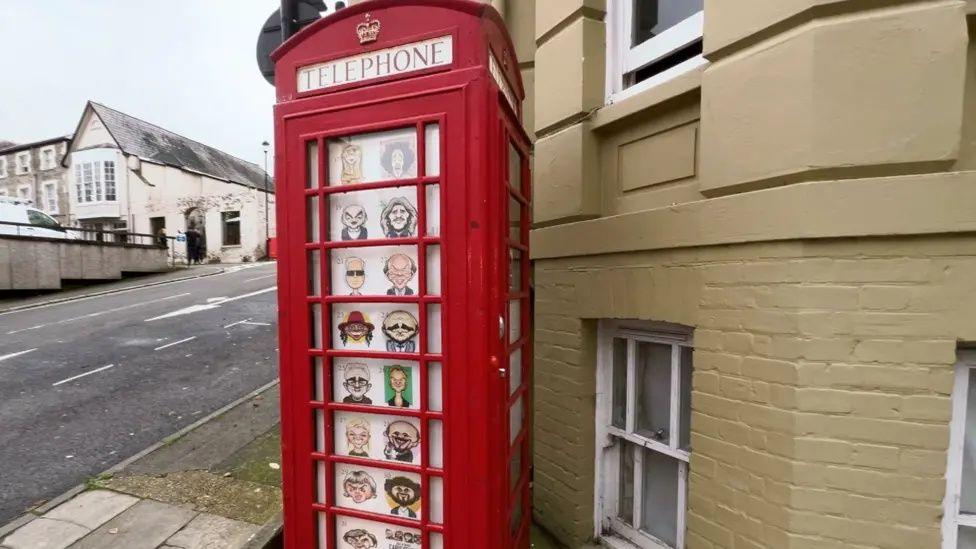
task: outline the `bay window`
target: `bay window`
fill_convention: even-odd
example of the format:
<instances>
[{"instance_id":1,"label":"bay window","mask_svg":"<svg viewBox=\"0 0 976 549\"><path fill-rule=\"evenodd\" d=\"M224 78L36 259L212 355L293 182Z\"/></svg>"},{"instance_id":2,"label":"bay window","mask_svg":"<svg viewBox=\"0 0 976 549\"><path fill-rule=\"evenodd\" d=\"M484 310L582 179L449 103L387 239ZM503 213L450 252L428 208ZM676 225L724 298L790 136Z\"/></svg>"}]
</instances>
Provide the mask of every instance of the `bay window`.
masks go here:
<instances>
[{"instance_id":1,"label":"bay window","mask_svg":"<svg viewBox=\"0 0 976 549\"><path fill-rule=\"evenodd\" d=\"M78 203L112 202L117 201L117 191L115 165L114 161L94 160L96 161L80 162L74 163L75 196Z\"/></svg>"}]
</instances>

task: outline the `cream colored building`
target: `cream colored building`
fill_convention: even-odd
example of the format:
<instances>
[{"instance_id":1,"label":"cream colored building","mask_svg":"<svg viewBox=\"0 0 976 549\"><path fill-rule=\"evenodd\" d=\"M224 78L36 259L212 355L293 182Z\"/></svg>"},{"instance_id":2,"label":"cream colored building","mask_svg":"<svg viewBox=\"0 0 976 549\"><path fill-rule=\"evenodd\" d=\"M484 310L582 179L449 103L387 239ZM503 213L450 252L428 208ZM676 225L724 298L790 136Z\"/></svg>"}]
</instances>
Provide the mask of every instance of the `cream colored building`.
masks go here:
<instances>
[{"instance_id":1,"label":"cream colored building","mask_svg":"<svg viewBox=\"0 0 976 549\"><path fill-rule=\"evenodd\" d=\"M528 91L525 126L535 135L533 255L535 268L534 521L572 549L597 541L616 548L765 549L949 549L976 548L976 381L969 378L976 361L966 348L976 341L976 81L976 0L493 0L510 24Z\"/></svg>"},{"instance_id":2,"label":"cream colored building","mask_svg":"<svg viewBox=\"0 0 976 549\"><path fill-rule=\"evenodd\" d=\"M205 261L241 262L265 257L265 236L275 236L274 214L275 206L273 183L259 166L97 103L88 102L68 151L67 163L70 180L70 213L72 222L79 226L98 230L158 234L161 228L172 238L193 226L205 235ZM170 245L177 258L186 259L186 242Z\"/></svg>"}]
</instances>

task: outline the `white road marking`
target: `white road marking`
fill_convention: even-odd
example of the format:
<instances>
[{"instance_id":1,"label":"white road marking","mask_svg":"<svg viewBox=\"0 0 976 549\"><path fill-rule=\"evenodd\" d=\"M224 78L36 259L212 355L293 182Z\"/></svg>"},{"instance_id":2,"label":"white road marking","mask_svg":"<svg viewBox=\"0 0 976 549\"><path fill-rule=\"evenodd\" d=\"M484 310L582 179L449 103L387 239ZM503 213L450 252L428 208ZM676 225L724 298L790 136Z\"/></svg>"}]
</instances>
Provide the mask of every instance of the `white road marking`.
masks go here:
<instances>
[{"instance_id":1,"label":"white road marking","mask_svg":"<svg viewBox=\"0 0 976 549\"><path fill-rule=\"evenodd\" d=\"M95 369L85 373L78 375L56 382L51 385L53 386L58 386L62 384L66 383L88 376L114 367L114 364L109 364L109 365Z\"/></svg>"},{"instance_id":2,"label":"white road marking","mask_svg":"<svg viewBox=\"0 0 976 549\"><path fill-rule=\"evenodd\" d=\"M223 327L225 329L229 328L234 326L243 324L250 320L251 319L246 319L244 320L229 324Z\"/></svg>"},{"instance_id":3,"label":"white road marking","mask_svg":"<svg viewBox=\"0 0 976 549\"><path fill-rule=\"evenodd\" d=\"M194 336L174 342L155 348L154 351L158 351L173 346L196 339L197 336Z\"/></svg>"},{"instance_id":4,"label":"white road marking","mask_svg":"<svg viewBox=\"0 0 976 549\"><path fill-rule=\"evenodd\" d=\"M0 356L0 362L12 358L26 354L38 350L35 348L23 351L9 354Z\"/></svg>"},{"instance_id":5,"label":"white road marking","mask_svg":"<svg viewBox=\"0 0 976 549\"><path fill-rule=\"evenodd\" d=\"M227 325L222 328L226 329L234 326L241 325L267 326L272 325L268 323L258 322L254 322L249 318L244 320L232 323Z\"/></svg>"},{"instance_id":6,"label":"white road marking","mask_svg":"<svg viewBox=\"0 0 976 549\"><path fill-rule=\"evenodd\" d=\"M177 310L166 314L144 320L150 322L158 320L191 314L197 312L216 309L223 304L270 292L277 291L277 285L264 289L233 297L220 299L204 305L194 305Z\"/></svg>"},{"instance_id":7,"label":"white road marking","mask_svg":"<svg viewBox=\"0 0 976 549\"><path fill-rule=\"evenodd\" d=\"M147 305L155 303L174 299L191 294L188 292L162 298L128 305L88 314L81 316L35 326L7 332L8 335L45 328L45 327L58 325L79 320L87 319L104 315L110 313Z\"/></svg>"},{"instance_id":8,"label":"white road marking","mask_svg":"<svg viewBox=\"0 0 976 549\"><path fill-rule=\"evenodd\" d=\"M249 282L264 279L273 277L277 276L276 272L271 274L257 277L253 278L247 279L243 282Z\"/></svg>"},{"instance_id":9,"label":"white road marking","mask_svg":"<svg viewBox=\"0 0 976 549\"><path fill-rule=\"evenodd\" d=\"M272 324L268 323L258 322L245 321L243 324L258 326L269 326Z\"/></svg>"}]
</instances>

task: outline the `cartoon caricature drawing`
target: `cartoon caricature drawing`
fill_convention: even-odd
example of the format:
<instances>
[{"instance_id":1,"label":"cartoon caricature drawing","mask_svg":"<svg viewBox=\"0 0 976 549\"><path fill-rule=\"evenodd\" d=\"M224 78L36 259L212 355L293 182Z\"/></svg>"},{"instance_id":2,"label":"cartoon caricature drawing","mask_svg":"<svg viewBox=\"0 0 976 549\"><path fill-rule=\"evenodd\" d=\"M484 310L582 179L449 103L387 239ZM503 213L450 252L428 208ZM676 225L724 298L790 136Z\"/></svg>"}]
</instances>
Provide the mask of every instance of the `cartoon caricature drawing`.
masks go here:
<instances>
[{"instance_id":1,"label":"cartoon caricature drawing","mask_svg":"<svg viewBox=\"0 0 976 549\"><path fill-rule=\"evenodd\" d=\"M412 314L405 311L399 310L394 311L387 315L383 322L382 327L383 332L387 337L386 347L388 352L404 352L411 353L416 351L416 342L412 340L418 334L418 322Z\"/></svg>"},{"instance_id":2,"label":"cartoon caricature drawing","mask_svg":"<svg viewBox=\"0 0 976 549\"><path fill-rule=\"evenodd\" d=\"M408 478L399 476L385 480L384 486L386 493L394 505L391 509L390 514L397 516L412 518L417 518L416 514L410 507L419 502L421 495L421 488L419 484Z\"/></svg>"},{"instance_id":3,"label":"cartoon caricature drawing","mask_svg":"<svg viewBox=\"0 0 976 549\"><path fill-rule=\"evenodd\" d=\"M359 363L352 363L347 365L344 371L344 379L343 386L350 394L343 398L343 403L351 404L372 405L372 400L366 395L372 386L370 382L370 376L368 368L365 364Z\"/></svg>"},{"instance_id":4,"label":"cartoon caricature drawing","mask_svg":"<svg viewBox=\"0 0 976 549\"><path fill-rule=\"evenodd\" d=\"M372 343L374 326L362 312L358 311L352 311L346 316L345 320L338 325L338 329L340 333L340 338L344 346L350 341L357 343L365 342L368 347Z\"/></svg>"},{"instance_id":5,"label":"cartoon caricature drawing","mask_svg":"<svg viewBox=\"0 0 976 549\"><path fill-rule=\"evenodd\" d=\"M369 458L370 426L368 421L361 417L354 417L346 424L345 433L348 449L348 456Z\"/></svg>"},{"instance_id":6,"label":"cartoon caricature drawing","mask_svg":"<svg viewBox=\"0 0 976 549\"><path fill-rule=\"evenodd\" d=\"M412 170L416 159L416 155L412 143L407 141L396 141L383 145L380 163L386 173L395 179L399 179L412 176Z\"/></svg>"},{"instance_id":7,"label":"cartoon caricature drawing","mask_svg":"<svg viewBox=\"0 0 976 549\"><path fill-rule=\"evenodd\" d=\"M378 541L375 535L372 534L363 529L355 529L347 531L344 535L342 539L354 549L373 549L377 547Z\"/></svg>"},{"instance_id":8,"label":"cartoon caricature drawing","mask_svg":"<svg viewBox=\"0 0 976 549\"><path fill-rule=\"evenodd\" d=\"M403 396L408 390L408 375L405 369L399 365L395 365L387 369L387 375L389 388L393 392L393 396L388 400L387 405L394 407L406 408L410 407L410 402Z\"/></svg>"},{"instance_id":9,"label":"cartoon caricature drawing","mask_svg":"<svg viewBox=\"0 0 976 549\"><path fill-rule=\"evenodd\" d=\"M416 209L410 201L405 197L397 197L390 200L383 209L380 222L383 232L387 238L401 238L414 236L416 231L418 214Z\"/></svg>"},{"instance_id":10,"label":"cartoon caricature drawing","mask_svg":"<svg viewBox=\"0 0 976 549\"><path fill-rule=\"evenodd\" d=\"M387 443L384 449L384 454L387 459L392 460L406 462L413 462L414 457L413 448L417 447L420 443L420 434L417 428L411 423L404 421L394 421L388 425L384 433L387 439Z\"/></svg>"},{"instance_id":11,"label":"cartoon caricature drawing","mask_svg":"<svg viewBox=\"0 0 976 549\"><path fill-rule=\"evenodd\" d=\"M355 503L360 504L376 497L376 484L373 478L369 474L364 471L353 471L345 477L342 485L344 496L352 499Z\"/></svg>"},{"instance_id":12,"label":"cartoon caricature drawing","mask_svg":"<svg viewBox=\"0 0 976 549\"><path fill-rule=\"evenodd\" d=\"M347 286L352 290L350 295L355 296L362 295L360 290L365 283L365 264L364 259L353 257L347 259L345 262L346 273L345 271L345 281Z\"/></svg>"},{"instance_id":13,"label":"cartoon caricature drawing","mask_svg":"<svg viewBox=\"0 0 976 549\"><path fill-rule=\"evenodd\" d=\"M417 271L417 266L414 260L410 257L401 253L392 255L385 265L383 271L388 280L394 285L387 291L387 295L396 296L407 296L414 295L414 291L406 285L414 278Z\"/></svg>"},{"instance_id":14,"label":"cartoon caricature drawing","mask_svg":"<svg viewBox=\"0 0 976 549\"><path fill-rule=\"evenodd\" d=\"M357 183L362 180L362 151L361 147L351 144L347 144L342 150L340 154L342 167L340 178L342 184L348 184Z\"/></svg>"},{"instance_id":15,"label":"cartoon caricature drawing","mask_svg":"<svg viewBox=\"0 0 976 549\"><path fill-rule=\"evenodd\" d=\"M368 239L368 231L365 225L368 217L364 208L358 204L352 204L343 209L341 215L341 221L343 228L340 235L342 240L346 241L355 240L364 240Z\"/></svg>"}]
</instances>

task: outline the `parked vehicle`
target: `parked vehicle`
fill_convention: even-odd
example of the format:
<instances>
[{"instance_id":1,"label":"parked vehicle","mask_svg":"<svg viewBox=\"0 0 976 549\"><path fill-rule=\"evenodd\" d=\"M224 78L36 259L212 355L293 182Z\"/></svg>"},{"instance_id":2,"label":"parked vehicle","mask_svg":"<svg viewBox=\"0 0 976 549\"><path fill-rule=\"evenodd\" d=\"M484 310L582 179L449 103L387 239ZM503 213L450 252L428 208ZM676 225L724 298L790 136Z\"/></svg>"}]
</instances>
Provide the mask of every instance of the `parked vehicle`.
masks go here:
<instances>
[{"instance_id":1,"label":"parked vehicle","mask_svg":"<svg viewBox=\"0 0 976 549\"><path fill-rule=\"evenodd\" d=\"M0 235L14 235L45 238L78 240L78 236L62 227L54 218L33 207L33 201L9 197L0 197Z\"/></svg>"}]
</instances>

